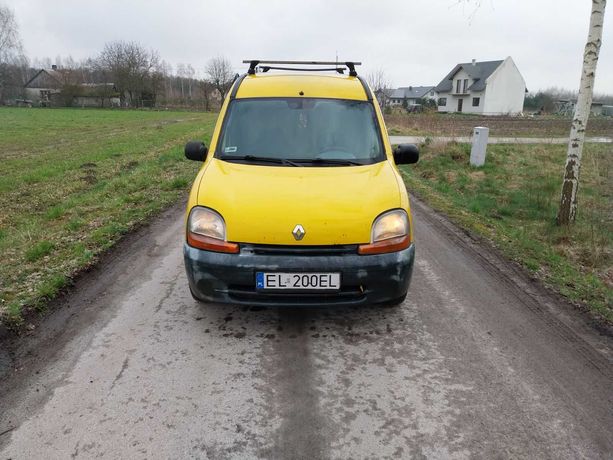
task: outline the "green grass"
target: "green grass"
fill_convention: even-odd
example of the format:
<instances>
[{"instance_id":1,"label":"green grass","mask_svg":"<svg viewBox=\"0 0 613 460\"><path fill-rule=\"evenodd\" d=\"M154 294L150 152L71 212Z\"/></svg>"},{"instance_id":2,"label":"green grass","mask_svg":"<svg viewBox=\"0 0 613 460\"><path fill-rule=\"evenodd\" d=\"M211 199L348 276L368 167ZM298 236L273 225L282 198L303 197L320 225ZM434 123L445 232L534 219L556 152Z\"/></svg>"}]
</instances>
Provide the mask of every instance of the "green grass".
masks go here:
<instances>
[{"instance_id":1,"label":"green grass","mask_svg":"<svg viewBox=\"0 0 613 460\"><path fill-rule=\"evenodd\" d=\"M54 243L44 240L36 243L30 247L25 251L25 257L26 261L30 262L34 262L43 257L47 255L52 251L54 247Z\"/></svg>"},{"instance_id":2,"label":"green grass","mask_svg":"<svg viewBox=\"0 0 613 460\"><path fill-rule=\"evenodd\" d=\"M584 303L594 312L609 321L613 321L612 289L613 193L611 178L613 171L613 147L605 144L585 144L579 195L579 213L576 223L569 227L557 227L555 222L566 150L565 145L489 145L485 167L475 168L469 165L470 145L452 143L445 145L422 145L419 164L401 169L408 187L434 207L444 212L461 225L491 240L510 258L519 262L544 282L572 300Z\"/></svg>"},{"instance_id":3,"label":"green grass","mask_svg":"<svg viewBox=\"0 0 613 460\"><path fill-rule=\"evenodd\" d=\"M30 308L44 308L45 303L68 285L75 273L95 262L98 255L113 245L125 234L184 195L200 166L183 158L182 147L190 139L209 141L217 114L208 113L66 109L22 109L0 108L0 161L2 165L0 182L0 321L15 325L22 321L24 311Z\"/></svg>"}]
</instances>

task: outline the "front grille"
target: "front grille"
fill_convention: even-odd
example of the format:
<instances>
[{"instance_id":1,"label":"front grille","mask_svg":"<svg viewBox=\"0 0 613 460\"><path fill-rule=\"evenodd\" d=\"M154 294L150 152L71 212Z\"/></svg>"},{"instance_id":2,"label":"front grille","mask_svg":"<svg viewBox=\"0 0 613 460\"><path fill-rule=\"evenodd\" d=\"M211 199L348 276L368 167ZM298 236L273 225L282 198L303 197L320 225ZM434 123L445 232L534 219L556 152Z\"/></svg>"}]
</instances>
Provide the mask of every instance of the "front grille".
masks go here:
<instances>
[{"instance_id":1,"label":"front grille","mask_svg":"<svg viewBox=\"0 0 613 460\"><path fill-rule=\"evenodd\" d=\"M316 246L282 245L241 244L241 251L259 255L283 255L298 256L302 255L307 256L320 256L333 255L356 254L358 245L338 245Z\"/></svg>"}]
</instances>

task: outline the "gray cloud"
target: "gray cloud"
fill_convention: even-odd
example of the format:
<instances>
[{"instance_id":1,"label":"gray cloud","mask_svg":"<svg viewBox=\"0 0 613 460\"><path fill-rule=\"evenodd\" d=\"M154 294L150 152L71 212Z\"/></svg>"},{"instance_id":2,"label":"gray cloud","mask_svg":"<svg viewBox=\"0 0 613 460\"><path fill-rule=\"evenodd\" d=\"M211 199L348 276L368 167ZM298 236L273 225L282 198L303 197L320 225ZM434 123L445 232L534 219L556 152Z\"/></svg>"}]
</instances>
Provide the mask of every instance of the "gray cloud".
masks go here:
<instances>
[{"instance_id":1,"label":"gray cloud","mask_svg":"<svg viewBox=\"0 0 613 460\"><path fill-rule=\"evenodd\" d=\"M96 55L107 40L133 40L158 50L163 58L173 64L190 63L201 72L207 59L218 54L227 56L239 71L245 67L239 62L244 58L313 59L333 59L338 51L339 58L361 60L365 63L364 71L383 68L394 85L436 84L457 63L475 58L479 60L502 59L509 55L513 57L531 90L553 86L577 89L589 17L590 1L571 0L484 0L480 8L459 5L457 0L417 0L366 2L357 0L313 0L307 1L253 0L164 1L160 0L54 0L4 0L16 13L26 51L30 57L70 56L80 59ZM597 76L596 91L613 93L612 13L610 8L606 15L602 49Z\"/></svg>"}]
</instances>

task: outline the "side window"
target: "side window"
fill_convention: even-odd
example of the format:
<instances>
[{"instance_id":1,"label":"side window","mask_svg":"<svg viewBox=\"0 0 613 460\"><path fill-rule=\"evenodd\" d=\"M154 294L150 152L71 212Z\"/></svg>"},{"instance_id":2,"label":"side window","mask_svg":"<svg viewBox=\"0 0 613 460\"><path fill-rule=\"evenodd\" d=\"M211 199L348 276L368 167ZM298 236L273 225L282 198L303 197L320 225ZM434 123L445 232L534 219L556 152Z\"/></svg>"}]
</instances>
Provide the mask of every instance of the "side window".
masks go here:
<instances>
[{"instance_id":1,"label":"side window","mask_svg":"<svg viewBox=\"0 0 613 460\"><path fill-rule=\"evenodd\" d=\"M463 93L466 93L468 88L468 79L464 79L463 84Z\"/></svg>"},{"instance_id":2,"label":"side window","mask_svg":"<svg viewBox=\"0 0 613 460\"><path fill-rule=\"evenodd\" d=\"M480 98L478 97L474 97L472 100L472 106L474 107L478 107L480 103Z\"/></svg>"},{"instance_id":3,"label":"side window","mask_svg":"<svg viewBox=\"0 0 613 460\"><path fill-rule=\"evenodd\" d=\"M456 79L456 93L460 93L461 81L459 78L457 81Z\"/></svg>"},{"instance_id":4,"label":"side window","mask_svg":"<svg viewBox=\"0 0 613 460\"><path fill-rule=\"evenodd\" d=\"M446 106L447 104L447 98L442 97L438 99L438 106Z\"/></svg>"}]
</instances>

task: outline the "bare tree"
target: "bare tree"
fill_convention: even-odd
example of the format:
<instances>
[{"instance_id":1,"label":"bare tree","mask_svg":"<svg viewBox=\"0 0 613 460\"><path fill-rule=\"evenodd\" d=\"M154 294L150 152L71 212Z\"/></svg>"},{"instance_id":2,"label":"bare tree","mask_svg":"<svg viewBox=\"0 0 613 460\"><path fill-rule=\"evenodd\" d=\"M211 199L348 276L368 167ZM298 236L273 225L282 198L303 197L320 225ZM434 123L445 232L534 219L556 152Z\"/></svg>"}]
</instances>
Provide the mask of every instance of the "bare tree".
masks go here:
<instances>
[{"instance_id":1,"label":"bare tree","mask_svg":"<svg viewBox=\"0 0 613 460\"><path fill-rule=\"evenodd\" d=\"M387 96L387 92L390 87L390 84L387 76L383 69L379 69L374 71L367 74L366 79L375 95L381 107L384 108L387 104L388 100Z\"/></svg>"},{"instance_id":2,"label":"bare tree","mask_svg":"<svg viewBox=\"0 0 613 460\"><path fill-rule=\"evenodd\" d=\"M18 28L13 11L7 7L0 5L0 63L9 61L8 60L13 56L21 54L22 47Z\"/></svg>"},{"instance_id":3,"label":"bare tree","mask_svg":"<svg viewBox=\"0 0 613 460\"><path fill-rule=\"evenodd\" d=\"M23 66L19 65L26 59L23 55L18 27L12 10L7 7L0 5L0 104L4 101L6 94L5 88L11 81L15 80L15 70Z\"/></svg>"},{"instance_id":4,"label":"bare tree","mask_svg":"<svg viewBox=\"0 0 613 460\"><path fill-rule=\"evenodd\" d=\"M143 104L145 98L154 98L161 80L157 67L159 66L159 54L154 51L148 51L138 43L132 42L117 41L107 43L97 60L98 66L109 74L113 81L123 104L127 102L133 106Z\"/></svg>"},{"instance_id":5,"label":"bare tree","mask_svg":"<svg viewBox=\"0 0 613 460\"><path fill-rule=\"evenodd\" d=\"M166 103L167 103L172 93L172 78L173 70L172 65L168 63L164 60L161 60L158 66L159 72L163 79L164 87L164 98Z\"/></svg>"},{"instance_id":6,"label":"bare tree","mask_svg":"<svg viewBox=\"0 0 613 460\"><path fill-rule=\"evenodd\" d=\"M204 110L209 112L210 108L211 98L211 93L213 89L213 86L211 82L204 80L198 80L198 86L200 90L204 104Z\"/></svg>"},{"instance_id":7,"label":"bare tree","mask_svg":"<svg viewBox=\"0 0 613 460\"><path fill-rule=\"evenodd\" d=\"M22 54L19 55L12 56L5 62L0 63L0 105L14 99L21 98L25 98L24 84L33 76L28 59Z\"/></svg>"},{"instance_id":8,"label":"bare tree","mask_svg":"<svg viewBox=\"0 0 613 460\"><path fill-rule=\"evenodd\" d=\"M60 97L64 106L72 106L74 99L79 96L83 95L83 83L86 83L84 75L83 63L78 63L70 56L64 59L60 56L57 56L55 60L56 70L53 75L61 82Z\"/></svg>"},{"instance_id":9,"label":"bare tree","mask_svg":"<svg viewBox=\"0 0 613 460\"><path fill-rule=\"evenodd\" d=\"M220 94L223 101L232 84L234 73L233 75L231 63L226 57L218 56L208 61L205 71L214 87Z\"/></svg>"},{"instance_id":10,"label":"bare tree","mask_svg":"<svg viewBox=\"0 0 613 460\"><path fill-rule=\"evenodd\" d=\"M592 5L587 43L585 47L580 85L575 111L571 127L559 208L557 218L557 225L567 225L575 221L577 212L577 197L582 154L586 128L590 112L593 95L593 90L595 75L601 44L606 0L592 0Z\"/></svg>"},{"instance_id":11,"label":"bare tree","mask_svg":"<svg viewBox=\"0 0 613 460\"><path fill-rule=\"evenodd\" d=\"M184 82L186 70L185 64L179 63L177 66L176 70L176 74L179 78L181 87L181 98L185 98L184 91Z\"/></svg>"},{"instance_id":12,"label":"bare tree","mask_svg":"<svg viewBox=\"0 0 613 460\"><path fill-rule=\"evenodd\" d=\"M185 66L185 75L188 79L188 91L189 97L191 100L192 96L192 87L193 81L195 74L195 70L190 63Z\"/></svg>"}]
</instances>

